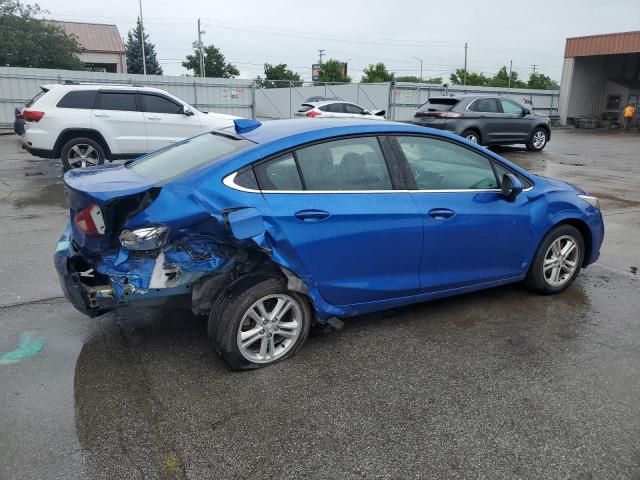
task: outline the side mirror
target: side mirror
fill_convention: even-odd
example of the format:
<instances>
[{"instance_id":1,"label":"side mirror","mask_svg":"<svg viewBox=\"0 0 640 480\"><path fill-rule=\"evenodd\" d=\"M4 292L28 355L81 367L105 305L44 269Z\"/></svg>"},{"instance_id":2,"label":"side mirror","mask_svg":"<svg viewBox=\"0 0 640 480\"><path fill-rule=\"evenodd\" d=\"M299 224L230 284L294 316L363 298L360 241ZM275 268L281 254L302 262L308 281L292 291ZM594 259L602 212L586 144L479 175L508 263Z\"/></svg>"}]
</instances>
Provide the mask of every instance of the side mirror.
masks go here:
<instances>
[{"instance_id":1,"label":"side mirror","mask_svg":"<svg viewBox=\"0 0 640 480\"><path fill-rule=\"evenodd\" d=\"M501 188L501 192L504 197L509 201L514 201L517 196L523 191L524 187L522 183L518 177L513 174L509 173L503 175L502 179Z\"/></svg>"},{"instance_id":2,"label":"side mirror","mask_svg":"<svg viewBox=\"0 0 640 480\"><path fill-rule=\"evenodd\" d=\"M194 113L193 110L189 107L188 106L184 106L181 113L187 116L191 116L195 114Z\"/></svg>"}]
</instances>

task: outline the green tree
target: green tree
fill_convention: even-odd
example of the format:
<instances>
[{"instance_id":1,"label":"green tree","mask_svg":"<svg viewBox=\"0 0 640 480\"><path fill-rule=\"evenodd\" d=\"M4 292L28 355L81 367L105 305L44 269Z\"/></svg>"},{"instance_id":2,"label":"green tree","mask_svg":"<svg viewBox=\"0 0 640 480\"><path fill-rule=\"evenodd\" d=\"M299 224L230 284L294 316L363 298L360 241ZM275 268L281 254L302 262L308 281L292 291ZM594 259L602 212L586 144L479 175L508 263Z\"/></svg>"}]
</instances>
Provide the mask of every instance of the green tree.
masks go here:
<instances>
[{"instance_id":1,"label":"green tree","mask_svg":"<svg viewBox=\"0 0 640 480\"><path fill-rule=\"evenodd\" d=\"M409 76L404 76L396 77L396 81L402 82L420 83L421 81L419 77L415 76L407 75ZM443 84L443 77L431 77L429 78L423 78L422 83L431 84Z\"/></svg>"},{"instance_id":2,"label":"green tree","mask_svg":"<svg viewBox=\"0 0 640 480\"><path fill-rule=\"evenodd\" d=\"M385 64L380 62L374 65L370 64L363 72L363 76L361 80L362 83L377 83L390 82L394 80L394 73L388 71Z\"/></svg>"},{"instance_id":3,"label":"green tree","mask_svg":"<svg viewBox=\"0 0 640 480\"><path fill-rule=\"evenodd\" d=\"M511 88L526 88L527 84L524 82L518 79L518 74L514 71L511 72L511 81L509 84L509 74L505 65L489 80L489 86L496 87L507 87L510 85Z\"/></svg>"},{"instance_id":4,"label":"green tree","mask_svg":"<svg viewBox=\"0 0 640 480\"><path fill-rule=\"evenodd\" d=\"M81 50L76 38L68 35L61 27L41 20L35 17L48 13L36 4L26 4L16 0L0 0L0 65L41 68L54 68L76 70L83 69L83 65L78 56Z\"/></svg>"},{"instance_id":5,"label":"green tree","mask_svg":"<svg viewBox=\"0 0 640 480\"><path fill-rule=\"evenodd\" d=\"M318 83L336 82L337 83L350 83L352 79L348 76L344 75L343 67L343 63L335 59L330 59L321 65L318 74Z\"/></svg>"},{"instance_id":6,"label":"green tree","mask_svg":"<svg viewBox=\"0 0 640 480\"><path fill-rule=\"evenodd\" d=\"M481 73L477 73L468 71L466 73L466 84L465 81L465 69L456 69L455 73L450 75L450 83L457 85L482 86L488 85L490 79Z\"/></svg>"},{"instance_id":7,"label":"green tree","mask_svg":"<svg viewBox=\"0 0 640 480\"><path fill-rule=\"evenodd\" d=\"M238 69L230 63L227 63L225 57L220 50L213 45L204 47L205 76L219 78L234 78L239 75ZM200 55L198 50L196 49L193 54L187 55L185 60L181 65L187 69L193 71L196 76L201 76L200 67Z\"/></svg>"},{"instance_id":8,"label":"green tree","mask_svg":"<svg viewBox=\"0 0 640 480\"><path fill-rule=\"evenodd\" d=\"M136 27L129 30L126 45L127 73L140 74L144 73L142 55L141 34L143 30L140 19L138 16ZM149 35L144 31L144 45L146 64L146 73L152 75L163 75L163 70L159 64L156 56L155 45L149 41Z\"/></svg>"},{"instance_id":9,"label":"green tree","mask_svg":"<svg viewBox=\"0 0 640 480\"><path fill-rule=\"evenodd\" d=\"M256 85L261 88L267 88L286 87L291 86L298 87L302 86L302 81L300 75L287 68L287 64L282 64L272 65L265 63L264 66L264 78L258 76L256 79Z\"/></svg>"},{"instance_id":10,"label":"green tree","mask_svg":"<svg viewBox=\"0 0 640 480\"><path fill-rule=\"evenodd\" d=\"M546 75L539 73L533 72L530 76L527 83L527 87L533 89L559 89L558 83Z\"/></svg>"}]
</instances>

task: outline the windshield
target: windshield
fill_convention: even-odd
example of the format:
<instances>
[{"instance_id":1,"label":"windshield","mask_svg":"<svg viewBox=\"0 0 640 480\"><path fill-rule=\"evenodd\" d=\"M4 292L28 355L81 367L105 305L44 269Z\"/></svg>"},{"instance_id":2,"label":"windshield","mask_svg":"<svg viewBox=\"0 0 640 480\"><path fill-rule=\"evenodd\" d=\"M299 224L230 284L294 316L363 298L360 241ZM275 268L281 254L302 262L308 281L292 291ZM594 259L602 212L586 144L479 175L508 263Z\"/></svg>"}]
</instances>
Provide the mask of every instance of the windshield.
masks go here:
<instances>
[{"instance_id":1,"label":"windshield","mask_svg":"<svg viewBox=\"0 0 640 480\"><path fill-rule=\"evenodd\" d=\"M127 168L139 175L162 182L184 174L201 166L213 163L232 154L251 147L255 144L245 139L239 139L213 132L209 132L169 146L126 164Z\"/></svg>"}]
</instances>

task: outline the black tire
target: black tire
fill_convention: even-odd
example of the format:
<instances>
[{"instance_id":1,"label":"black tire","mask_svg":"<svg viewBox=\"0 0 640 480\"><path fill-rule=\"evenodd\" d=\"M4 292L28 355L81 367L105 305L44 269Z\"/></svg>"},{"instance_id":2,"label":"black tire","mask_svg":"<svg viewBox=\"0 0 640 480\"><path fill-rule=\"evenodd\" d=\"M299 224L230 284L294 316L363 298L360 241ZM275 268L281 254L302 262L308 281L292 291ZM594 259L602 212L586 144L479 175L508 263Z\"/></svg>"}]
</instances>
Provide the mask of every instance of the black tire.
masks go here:
<instances>
[{"instance_id":1,"label":"black tire","mask_svg":"<svg viewBox=\"0 0 640 480\"><path fill-rule=\"evenodd\" d=\"M568 288L572 284L582 268L585 252L585 245L583 237L580 231L572 225L563 224L554 228L545 236L538 249L531 265L525 281L529 288L541 294L553 294L561 292ZM569 237L575 240L578 247L578 253L576 257L577 265L571 276L564 280L562 284L557 286L551 285L545 275L544 268L545 258L552 244L558 239L564 237Z\"/></svg>"},{"instance_id":2,"label":"black tire","mask_svg":"<svg viewBox=\"0 0 640 480\"><path fill-rule=\"evenodd\" d=\"M479 133L476 131L472 129L468 129L463 132L461 136L472 143L479 144L481 143L481 139Z\"/></svg>"},{"instance_id":3,"label":"black tire","mask_svg":"<svg viewBox=\"0 0 640 480\"><path fill-rule=\"evenodd\" d=\"M537 152L542 151L548 143L548 133L546 129L542 127L536 127L532 133L530 141L526 145L527 150ZM541 143L536 139L543 137L543 139Z\"/></svg>"},{"instance_id":4,"label":"black tire","mask_svg":"<svg viewBox=\"0 0 640 480\"><path fill-rule=\"evenodd\" d=\"M244 370L265 367L279 362L294 355L301 347L307 338L313 317L311 305L306 296L287 290L287 283L285 278L268 277L263 275L250 275L240 279L230 286L218 299L214 304L210 312L207 329L215 349L222 357L232 370ZM273 360L262 363L251 361L242 354L238 345L238 332L242 321L246 313L254 303L271 295L286 295L295 301L300 310L302 324L298 336L287 349L285 353ZM273 333L274 341L277 334Z\"/></svg>"},{"instance_id":5,"label":"black tire","mask_svg":"<svg viewBox=\"0 0 640 480\"><path fill-rule=\"evenodd\" d=\"M81 137L76 138L73 138L65 143L61 150L61 161L65 172L75 168L80 168L80 165L73 164L73 159L77 158L77 152L90 152L90 154L85 161L85 166L102 165L105 160L105 155L104 148L97 142L91 138Z\"/></svg>"}]
</instances>

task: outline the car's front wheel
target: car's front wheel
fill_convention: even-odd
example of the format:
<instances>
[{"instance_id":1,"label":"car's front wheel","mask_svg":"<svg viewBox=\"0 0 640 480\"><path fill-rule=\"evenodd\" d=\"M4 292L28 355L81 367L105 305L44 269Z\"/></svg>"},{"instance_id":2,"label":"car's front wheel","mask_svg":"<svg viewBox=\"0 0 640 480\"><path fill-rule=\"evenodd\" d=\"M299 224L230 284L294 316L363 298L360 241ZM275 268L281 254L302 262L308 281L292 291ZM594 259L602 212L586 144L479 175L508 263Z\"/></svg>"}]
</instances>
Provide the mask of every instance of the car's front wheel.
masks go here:
<instances>
[{"instance_id":1,"label":"car's front wheel","mask_svg":"<svg viewBox=\"0 0 640 480\"><path fill-rule=\"evenodd\" d=\"M526 145L527 149L531 151L540 151L546 146L548 139L547 131L543 127L539 127L534 130L532 134L531 139Z\"/></svg>"},{"instance_id":2,"label":"car's front wheel","mask_svg":"<svg viewBox=\"0 0 640 480\"><path fill-rule=\"evenodd\" d=\"M578 275L582 265L585 253L584 239L579 230L572 225L564 224L556 227L547 234L540 245L529 270L526 281L529 287L536 291L545 294L559 293L569 287Z\"/></svg>"},{"instance_id":3,"label":"car's front wheel","mask_svg":"<svg viewBox=\"0 0 640 480\"><path fill-rule=\"evenodd\" d=\"M308 336L312 317L312 310L307 297L286 289L286 280L280 278L259 276L250 276L239 281L228 290L214 305L209 316L208 331L218 352L232 369L239 370L258 368L270 365L292 356L302 345Z\"/></svg>"},{"instance_id":4,"label":"car's front wheel","mask_svg":"<svg viewBox=\"0 0 640 480\"><path fill-rule=\"evenodd\" d=\"M103 164L105 160L105 153L103 147L97 142L90 138L73 138L65 143L61 150L61 160L65 171L78 168L84 168Z\"/></svg>"}]
</instances>

